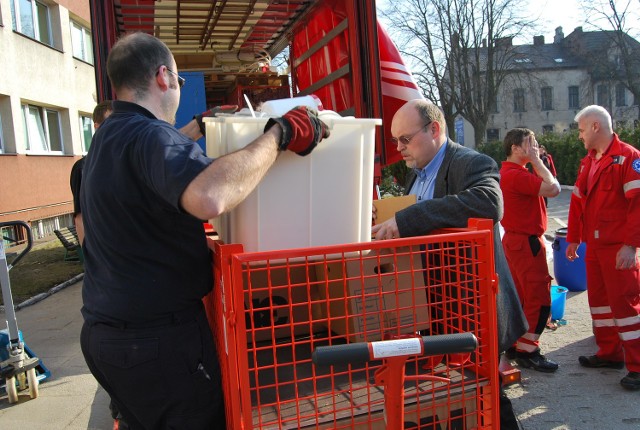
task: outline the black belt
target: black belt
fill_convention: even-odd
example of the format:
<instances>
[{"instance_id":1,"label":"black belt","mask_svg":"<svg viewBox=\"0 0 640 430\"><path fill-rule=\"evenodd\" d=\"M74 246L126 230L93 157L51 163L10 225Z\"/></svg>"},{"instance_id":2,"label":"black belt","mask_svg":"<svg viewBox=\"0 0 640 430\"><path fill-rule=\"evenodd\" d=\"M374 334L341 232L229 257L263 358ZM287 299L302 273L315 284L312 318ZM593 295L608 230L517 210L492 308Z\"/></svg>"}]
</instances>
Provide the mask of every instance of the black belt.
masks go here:
<instances>
[{"instance_id":1,"label":"black belt","mask_svg":"<svg viewBox=\"0 0 640 430\"><path fill-rule=\"evenodd\" d=\"M183 310L172 313L170 313L163 317L142 321L135 321L99 322L95 324L98 325L98 324L121 329L139 329L154 328L180 324L186 321L194 320L197 315L204 310L203 304L200 301L198 304Z\"/></svg>"}]
</instances>

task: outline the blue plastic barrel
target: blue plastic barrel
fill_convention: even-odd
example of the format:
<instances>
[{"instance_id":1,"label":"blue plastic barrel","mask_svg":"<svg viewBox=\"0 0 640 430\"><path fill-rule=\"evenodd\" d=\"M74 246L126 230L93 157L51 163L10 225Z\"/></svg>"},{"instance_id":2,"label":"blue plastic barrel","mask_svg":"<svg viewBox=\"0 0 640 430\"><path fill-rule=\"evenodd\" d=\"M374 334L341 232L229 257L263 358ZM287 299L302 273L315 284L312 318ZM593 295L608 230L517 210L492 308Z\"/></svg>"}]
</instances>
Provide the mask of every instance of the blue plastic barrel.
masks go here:
<instances>
[{"instance_id":1,"label":"blue plastic barrel","mask_svg":"<svg viewBox=\"0 0 640 430\"><path fill-rule=\"evenodd\" d=\"M582 291L587 290L585 256L586 258L586 243L581 243L577 251L579 258L572 262L566 258L566 252L567 244L566 240L567 228L561 228L556 231L555 239L552 245L554 265L554 275L558 284L566 287L571 291Z\"/></svg>"}]
</instances>

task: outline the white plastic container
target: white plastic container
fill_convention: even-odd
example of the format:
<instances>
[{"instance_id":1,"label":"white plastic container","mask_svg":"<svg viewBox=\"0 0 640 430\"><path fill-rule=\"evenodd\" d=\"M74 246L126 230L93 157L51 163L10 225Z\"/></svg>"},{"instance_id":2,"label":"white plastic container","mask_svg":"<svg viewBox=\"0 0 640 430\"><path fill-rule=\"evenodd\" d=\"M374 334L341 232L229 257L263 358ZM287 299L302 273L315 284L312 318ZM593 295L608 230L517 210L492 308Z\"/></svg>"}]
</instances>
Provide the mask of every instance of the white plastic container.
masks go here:
<instances>
[{"instance_id":1,"label":"white plastic container","mask_svg":"<svg viewBox=\"0 0 640 430\"><path fill-rule=\"evenodd\" d=\"M212 221L222 239L227 243L242 243L246 252L266 251L370 241L375 137L375 125L381 125L380 119L358 119L323 115L323 119L331 129L331 136L321 142L310 155L303 157L289 151L282 153L260 184L245 200L232 211ZM207 156L217 157L242 148L262 134L267 118L228 117L204 118L206 129Z\"/></svg>"},{"instance_id":2,"label":"white plastic container","mask_svg":"<svg viewBox=\"0 0 640 430\"><path fill-rule=\"evenodd\" d=\"M288 111L298 106L306 106L320 112L323 108L321 100L316 95L309 95L307 96L303 96L283 99L271 100L264 102L260 105L258 110L272 116L282 116Z\"/></svg>"}]
</instances>

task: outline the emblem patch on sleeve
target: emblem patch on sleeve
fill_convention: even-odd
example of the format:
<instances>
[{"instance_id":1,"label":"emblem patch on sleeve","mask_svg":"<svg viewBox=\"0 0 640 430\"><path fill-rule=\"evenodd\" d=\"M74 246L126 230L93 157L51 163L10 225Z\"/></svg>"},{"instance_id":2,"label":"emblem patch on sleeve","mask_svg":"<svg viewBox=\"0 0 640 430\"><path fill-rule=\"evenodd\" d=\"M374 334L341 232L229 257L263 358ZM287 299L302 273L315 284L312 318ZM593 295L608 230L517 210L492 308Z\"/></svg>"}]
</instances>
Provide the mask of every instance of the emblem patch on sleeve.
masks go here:
<instances>
[{"instance_id":1,"label":"emblem patch on sleeve","mask_svg":"<svg viewBox=\"0 0 640 430\"><path fill-rule=\"evenodd\" d=\"M632 168L638 173L640 173L640 159L635 159L632 164Z\"/></svg>"}]
</instances>

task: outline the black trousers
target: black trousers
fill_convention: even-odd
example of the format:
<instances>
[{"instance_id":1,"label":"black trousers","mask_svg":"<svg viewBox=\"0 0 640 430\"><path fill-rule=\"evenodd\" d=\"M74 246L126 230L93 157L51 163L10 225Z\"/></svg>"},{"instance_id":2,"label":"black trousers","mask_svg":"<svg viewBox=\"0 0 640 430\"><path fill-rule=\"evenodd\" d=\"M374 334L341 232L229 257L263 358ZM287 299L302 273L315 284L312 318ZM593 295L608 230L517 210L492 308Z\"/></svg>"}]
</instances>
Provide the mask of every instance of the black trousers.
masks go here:
<instances>
[{"instance_id":1,"label":"black trousers","mask_svg":"<svg viewBox=\"0 0 640 430\"><path fill-rule=\"evenodd\" d=\"M102 324L84 324L81 333L81 345L83 354L90 370L102 387L107 391L131 430L157 429L225 429L225 421L220 369L211 333L204 310L200 309L165 325L153 327L118 327Z\"/></svg>"}]
</instances>

